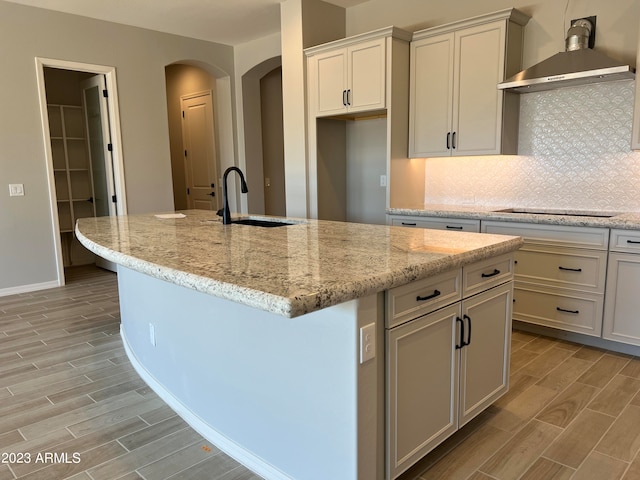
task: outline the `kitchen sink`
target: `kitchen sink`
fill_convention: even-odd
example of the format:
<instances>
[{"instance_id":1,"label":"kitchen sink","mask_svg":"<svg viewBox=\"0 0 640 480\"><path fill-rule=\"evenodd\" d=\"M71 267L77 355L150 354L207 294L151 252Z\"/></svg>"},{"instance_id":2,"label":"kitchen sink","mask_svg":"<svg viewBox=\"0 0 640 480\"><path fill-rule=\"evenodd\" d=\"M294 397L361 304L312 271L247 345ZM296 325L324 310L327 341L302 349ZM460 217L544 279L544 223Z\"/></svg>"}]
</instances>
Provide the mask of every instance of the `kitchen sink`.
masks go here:
<instances>
[{"instance_id":1,"label":"kitchen sink","mask_svg":"<svg viewBox=\"0 0 640 480\"><path fill-rule=\"evenodd\" d=\"M294 223L290 223L282 221L275 221L260 219L246 218L242 218L244 219L232 220L231 224L239 224L244 225L264 227L268 228L285 226L294 225Z\"/></svg>"},{"instance_id":2,"label":"kitchen sink","mask_svg":"<svg viewBox=\"0 0 640 480\"><path fill-rule=\"evenodd\" d=\"M618 215L618 213L577 210L547 209L525 208L508 208L504 209L494 210L495 213L514 213L527 214L550 215L584 216L605 218L609 218Z\"/></svg>"}]
</instances>

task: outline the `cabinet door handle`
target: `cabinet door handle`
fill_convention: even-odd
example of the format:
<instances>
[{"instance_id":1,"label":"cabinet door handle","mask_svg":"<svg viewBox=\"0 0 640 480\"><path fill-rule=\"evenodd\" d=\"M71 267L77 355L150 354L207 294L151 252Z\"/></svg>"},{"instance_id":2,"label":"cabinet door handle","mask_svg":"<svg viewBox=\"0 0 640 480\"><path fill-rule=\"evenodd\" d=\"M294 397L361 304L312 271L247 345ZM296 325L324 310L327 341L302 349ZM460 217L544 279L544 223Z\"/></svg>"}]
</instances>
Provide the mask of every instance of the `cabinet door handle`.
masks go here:
<instances>
[{"instance_id":1,"label":"cabinet door handle","mask_svg":"<svg viewBox=\"0 0 640 480\"><path fill-rule=\"evenodd\" d=\"M579 310L569 310L558 307L556 307L556 310L560 312L575 314L579 314Z\"/></svg>"},{"instance_id":2,"label":"cabinet door handle","mask_svg":"<svg viewBox=\"0 0 640 480\"><path fill-rule=\"evenodd\" d=\"M630 244L640 244L640 241L627 240L627 243Z\"/></svg>"},{"instance_id":3,"label":"cabinet door handle","mask_svg":"<svg viewBox=\"0 0 640 480\"><path fill-rule=\"evenodd\" d=\"M351 105L351 101L350 97L351 95L351 91L349 88L347 91L347 97L346 95L347 101L347 106L349 106Z\"/></svg>"},{"instance_id":4,"label":"cabinet door handle","mask_svg":"<svg viewBox=\"0 0 640 480\"><path fill-rule=\"evenodd\" d=\"M448 132L447 135L446 143L446 147L449 151L450 147L451 149L450 144L451 132Z\"/></svg>"},{"instance_id":5,"label":"cabinet door handle","mask_svg":"<svg viewBox=\"0 0 640 480\"><path fill-rule=\"evenodd\" d=\"M467 342L463 341L462 343L462 347L470 345L471 341L471 319L467 314L463 315L463 319L467 321L468 323Z\"/></svg>"},{"instance_id":6,"label":"cabinet door handle","mask_svg":"<svg viewBox=\"0 0 640 480\"><path fill-rule=\"evenodd\" d=\"M582 269L580 268L571 268L559 266L559 270L567 271L578 272L582 272Z\"/></svg>"},{"instance_id":7,"label":"cabinet door handle","mask_svg":"<svg viewBox=\"0 0 640 480\"><path fill-rule=\"evenodd\" d=\"M406 226L417 226L417 223L405 222L401 222L401 225Z\"/></svg>"},{"instance_id":8,"label":"cabinet door handle","mask_svg":"<svg viewBox=\"0 0 640 480\"><path fill-rule=\"evenodd\" d=\"M463 227L461 226L452 226L446 225L446 229L455 230L463 230Z\"/></svg>"},{"instance_id":9,"label":"cabinet door handle","mask_svg":"<svg viewBox=\"0 0 640 480\"><path fill-rule=\"evenodd\" d=\"M482 273L481 276L483 278L487 278L495 276L501 273L500 270L496 269L494 269L494 271L490 273L486 274L487 273Z\"/></svg>"},{"instance_id":10,"label":"cabinet door handle","mask_svg":"<svg viewBox=\"0 0 640 480\"><path fill-rule=\"evenodd\" d=\"M456 324L460 322L460 343L455 346L456 349L460 349L464 347L465 346L464 339L464 321L458 317L456 317Z\"/></svg>"},{"instance_id":11,"label":"cabinet door handle","mask_svg":"<svg viewBox=\"0 0 640 480\"><path fill-rule=\"evenodd\" d=\"M453 132L452 137L452 148L455 149L456 147L456 132Z\"/></svg>"},{"instance_id":12,"label":"cabinet door handle","mask_svg":"<svg viewBox=\"0 0 640 480\"><path fill-rule=\"evenodd\" d=\"M433 294L429 295L425 297L418 296L416 297L416 301L425 301L436 297L442 294L441 293L439 290L434 290Z\"/></svg>"},{"instance_id":13,"label":"cabinet door handle","mask_svg":"<svg viewBox=\"0 0 640 480\"><path fill-rule=\"evenodd\" d=\"M347 90L343 90L343 106L347 107Z\"/></svg>"}]
</instances>

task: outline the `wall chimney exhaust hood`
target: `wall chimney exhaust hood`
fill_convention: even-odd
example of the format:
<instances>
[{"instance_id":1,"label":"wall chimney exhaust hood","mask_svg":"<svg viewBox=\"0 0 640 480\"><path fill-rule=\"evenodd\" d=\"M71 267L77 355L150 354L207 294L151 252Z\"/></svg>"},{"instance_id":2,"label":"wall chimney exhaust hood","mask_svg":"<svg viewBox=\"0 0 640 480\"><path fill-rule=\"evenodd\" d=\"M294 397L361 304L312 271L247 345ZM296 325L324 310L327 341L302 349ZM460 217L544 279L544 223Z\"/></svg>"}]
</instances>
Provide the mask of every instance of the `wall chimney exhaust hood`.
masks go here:
<instances>
[{"instance_id":1,"label":"wall chimney exhaust hood","mask_svg":"<svg viewBox=\"0 0 640 480\"><path fill-rule=\"evenodd\" d=\"M588 17L573 21L567 33L565 50L529 68L498 84L498 89L522 93L532 92L586 84L635 78L634 70L628 65L624 65L602 53L593 50L595 35L595 17Z\"/></svg>"}]
</instances>

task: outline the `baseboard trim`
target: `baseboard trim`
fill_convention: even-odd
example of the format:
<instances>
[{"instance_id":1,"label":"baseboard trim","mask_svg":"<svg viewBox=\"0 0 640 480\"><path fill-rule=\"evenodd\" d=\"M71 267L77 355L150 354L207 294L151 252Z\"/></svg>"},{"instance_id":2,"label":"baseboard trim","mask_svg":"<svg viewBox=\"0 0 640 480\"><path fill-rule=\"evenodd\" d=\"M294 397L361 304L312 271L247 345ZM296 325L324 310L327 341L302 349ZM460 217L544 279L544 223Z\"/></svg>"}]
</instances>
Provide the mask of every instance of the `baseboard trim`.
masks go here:
<instances>
[{"instance_id":1,"label":"baseboard trim","mask_svg":"<svg viewBox=\"0 0 640 480\"><path fill-rule=\"evenodd\" d=\"M36 291L59 287L61 286L58 281L52 281L48 282L44 282L35 284L31 284L14 287L5 288L0 290L0 297L19 294L28 293Z\"/></svg>"},{"instance_id":2,"label":"baseboard trim","mask_svg":"<svg viewBox=\"0 0 640 480\"><path fill-rule=\"evenodd\" d=\"M150 388L173 410L188 424L197 432L226 454L266 480L294 480L294 479L222 434L204 422L154 378L139 361L130 346L125 333L121 326L120 333L126 354L135 370Z\"/></svg>"},{"instance_id":3,"label":"baseboard trim","mask_svg":"<svg viewBox=\"0 0 640 480\"><path fill-rule=\"evenodd\" d=\"M519 330L527 332L546 336L571 342L578 343L619 353L636 356L640 356L640 347L632 345L583 334L565 331L535 324L513 320L513 326L514 330Z\"/></svg>"}]
</instances>

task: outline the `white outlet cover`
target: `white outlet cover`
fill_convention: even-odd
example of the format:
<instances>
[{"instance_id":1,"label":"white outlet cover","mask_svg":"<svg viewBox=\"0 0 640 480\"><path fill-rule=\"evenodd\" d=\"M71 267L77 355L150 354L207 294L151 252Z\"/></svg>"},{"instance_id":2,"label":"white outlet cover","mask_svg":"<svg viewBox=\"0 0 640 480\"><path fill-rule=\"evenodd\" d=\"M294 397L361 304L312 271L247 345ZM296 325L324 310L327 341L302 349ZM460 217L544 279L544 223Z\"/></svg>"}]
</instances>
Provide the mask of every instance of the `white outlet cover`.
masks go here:
<instances>
[{"instance_id":1,"label":"white outlet cover","mask_svg":"<svg viewBox=\"0 0 640 480\"><path fill-rule=\"evenodd\" d=\"M10 196L24 196L24 185L22 184L9 184L9 192Z\"/></svg>"},{"instance_id":2,"label":"white outlet cover","mask_svg":"<svg viewBox=\"0 0 640 480\"><path fill-rule=\"evenodd\" d=\"M362 364L374 358L376 354L376 340L375 323L372 323L360 328L360 363Z\"/></svg>"}]
</instances>

